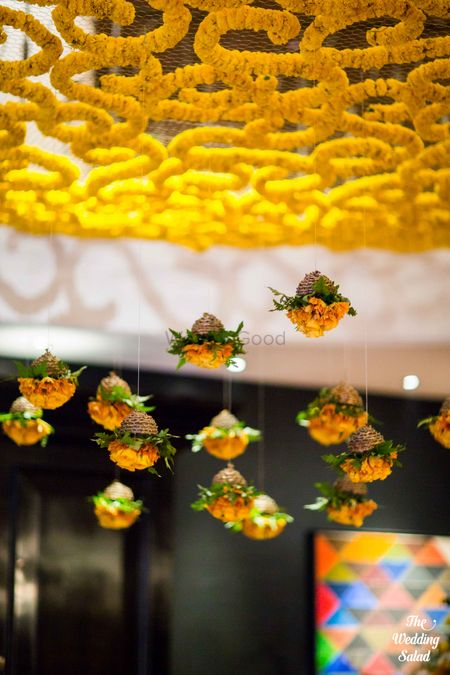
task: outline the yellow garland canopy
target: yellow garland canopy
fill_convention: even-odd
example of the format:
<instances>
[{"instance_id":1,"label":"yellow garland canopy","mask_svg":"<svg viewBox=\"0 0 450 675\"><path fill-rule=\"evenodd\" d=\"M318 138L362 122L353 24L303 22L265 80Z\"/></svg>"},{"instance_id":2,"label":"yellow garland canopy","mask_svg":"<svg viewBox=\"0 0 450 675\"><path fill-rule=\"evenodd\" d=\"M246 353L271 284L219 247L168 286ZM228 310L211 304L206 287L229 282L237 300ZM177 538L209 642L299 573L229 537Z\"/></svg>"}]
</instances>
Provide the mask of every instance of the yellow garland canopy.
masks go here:
<instances>
[{"instance_id":1,"label":"yellow garland canopy","mask_svg":"<svg viewBox=\"0 0 450 675\"><path fill-rule=\"evenodd\" d=\"M449 4L447 0L138 0L60 0L29 0L26 13L20 0L4 0L0 10L2 48L0 66L0 222L36 234L55 232L88 237L138 237L162 239L201 249L217 243L246 247L318 243L339 251L365 245L405 252L450 245L450 149L449 126L450 37L448 31Z\"/></svg>"}]
</instances>

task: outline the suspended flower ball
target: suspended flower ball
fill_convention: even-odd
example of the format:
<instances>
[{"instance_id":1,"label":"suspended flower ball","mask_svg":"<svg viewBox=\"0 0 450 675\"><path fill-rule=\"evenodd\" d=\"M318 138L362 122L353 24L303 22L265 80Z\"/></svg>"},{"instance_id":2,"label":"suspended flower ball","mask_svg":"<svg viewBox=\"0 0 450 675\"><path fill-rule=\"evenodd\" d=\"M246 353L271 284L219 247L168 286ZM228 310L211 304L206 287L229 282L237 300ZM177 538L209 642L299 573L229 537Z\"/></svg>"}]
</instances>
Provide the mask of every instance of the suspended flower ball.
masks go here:
<instances>
[{"instance_id":1,"label":"suspended flower ball","mask_svg":"<svg viewBox=\"0 0 450 675\"><path fill-rule=\"evenodd\" d=\"M54 432L53 427L42 419L43 410L36 407L24 397L19 397L12 403L9 413L0 414L0 420L4 433L19 446L27 445L25 446L33 445L39 442L42 447L46 446L49 435Z\"/></svg>"},{"instance_id":2,"label":"suspended flower ball","mask_svg":"<svg viewBox=\"0 0 450 675\"><path fill-rule=\"evenodd\" d=\"M364 524L364 519L372 514L378 507L375 501L367 498L367 488L365 484L361 483L354 483L347 478L340 478L332 486L328 483L316 483L315 486L324 496L317 497L315 504L305 505L304 509L326 511L329 520L340 524L360 527Z\"/></svg>"},{"instance_id":3,"label":"suspended flower ball","mask_svg":"<svg viewBox=\"0 0 450 675\"><path fill-rule=\"evenodd\" d=\"M316 441L323 445L339 444L347 439L358 429L366 424L368 420L368 415L364 408L362 398L354 387L344 382L331 388L322 388L316 398L307 406L306 410L300 411L296 418L297 423L307 427L309 435Z\"/></svg>"},{"instance_id":4,"label":"suspended flower ball","mask_svg":"<svg viewBox=\"0 0 450 675\"><path fill-rule=\"evenodd\" d=\"M245 352L243 348L243 343L239 336L243 326L242 321L235 331L226 330L222 322L213 315L205 313L193 324L191 330L186 330L186 335L170 329L172 336L168 353L179 355L178 369L187 362L202 368L215 369L223 365L230 365L234 357Z\"/></svg>"},{"instance_id":5,"label":"suspended flower ball","mask_svg":"<svg viewBox=\"0 0 450 675\"><path fill-rule=\"evenodd\" d=\"M253 486L248 486L244 477L229 463L226 468L217 473L213 478L211 487L207 488L200 486L199 498L196 502L192 504L192 508L199 511L206 509L214 517L224 522L235 522L244 520L250 513L253 503L253 498L259 494Z\"/></svg>"},{"instance_id":6,"label":"suspended flower ball","mask_svg":"<svg viewBox=\"0 0 450 675\"><path fill-rule=\"evenodd\" d=\"M124 418L134 410L142 412L148 412L154 409L153 407L143 406L144 402L148 400L150 396L142 396L133 395L127 382L118 376L115 372L111 371L108 376L102 379L97 389L96 395L96 399L88 402L88 412L91 418L106 429L113 430L119 427Z\"/></svg>"},{"instance_id":7,"label":"suspended flower ball","mask_svg":"<svg viewBox=\"0 0 450 675\"><path fill-rule=\"evenodd\" d=\"M85 367L80 368L77 372L71 372L69 366L53 355L50 351L46 350L44 354L33 361L29 367L17 363L19 374L18 381L21 394L37 407L47 409L54 409L63 405L74 395L78 382L78 378Z\"/></svg>"},{"instance_id":8,"label":"suspended flower ball","mask_svg":"<svg viewBox=\"0 0 450 675\"><path fill-rule=\"evenodd\" d=\"M134 500L133 490L116 480L104 490L91 498L95 506L95 512L100 526L106 529L125 529L134 524L142 512L143 502L139 500Z\"/></svg>"},{"instance_id":9,"label":"suspended flower ball","mask_svg":"<svg viewBox=\"0 0 450 675\"><path fill-rule=\"evenodd\" d=\"M334 329L342 318L347 314L354 316L356 312L350 303L349 299L344 297L338 292L339 286L318 271L307 273L299 284L295 296L288 296L271 288L272 293L280 300L273 299L275 307L272 311L286 311L286 315L298 330L308 337L317 338L323 336L325 332Z\"/></svg>"},{"instance_id":10,"label":"suspended flower ball","mask_svg":"<svg viewBox=\"0 0 450 675\"><path fill-rule=\"evenodd\" d=\"M155 420L145 412L132 411L112 433L96 433L94 439L100 447L106 447L110 454L110 459L120 467L129 471L142 470L146 469L150 472L159 475L154 466L161 457L170 470L173 466L173 457L177 453L171 442L172 436L167 429L159 431Z\"/></svg>"},{"instance_id":11,"label":"suspended flower ball","mask_svg":"<svg viewBox=\"0 0 450 675\"><path fill-rule=\"evenodd\" d=\"M383 436L370 425L365 425L355 432L349 439L346 452L335 455L327 455L323 457L325 461L346 474L350 480L356 483L361 482L367 483L377 480L383 480L390 475L394 466L401 466L397 458L399 452L405 450L404 446L399 445L395 446L392 441L386 441Z\"/></svg>"},{"instance_id":12,"label":"suspended flower ball","mask_svg":"<svg viewBox=\"0 0 450 675\"><path fill-rule=\"evenodd\" d=\"M444 447L446 448L450 448L450 397L447 397L440 408L439 415L430 417L423 420L419 423L418 427L427 426L434 439Z\"/></svg>"},{"instance_id":13,"label":"suspended flower ball","mask_svg":"<svg viewBox=\"0 0 450 675\"><path fill-rule=\"evenodd\" d=\"M287 523L293 522L293 518L288 514L280 510L274 499L265 494L261 494L255 497L249 516L241 522L233 523L227 523L227 527L232 530L237 532L241 531L246 537L256 540L263 540L275 538L283 532Z\"/></svg>"},{"instance_id":14,"label":"suspended flower ball","mask_svg":"<svg viewBox=\"0 0 450 675\"><path fill-rule=\"evenodd\" d=\"M229 460L234 458L244 453L249 442L257 441L261 438L261 434L258 430L245 426L245 423L240 421L233 415L228 410L224 409L212 419L209 426L203 428L198 434L185 436L188 440L192 440L192 451L197 452L204 448L210 454L220 459Z\"/></svg>"}]
</instances>

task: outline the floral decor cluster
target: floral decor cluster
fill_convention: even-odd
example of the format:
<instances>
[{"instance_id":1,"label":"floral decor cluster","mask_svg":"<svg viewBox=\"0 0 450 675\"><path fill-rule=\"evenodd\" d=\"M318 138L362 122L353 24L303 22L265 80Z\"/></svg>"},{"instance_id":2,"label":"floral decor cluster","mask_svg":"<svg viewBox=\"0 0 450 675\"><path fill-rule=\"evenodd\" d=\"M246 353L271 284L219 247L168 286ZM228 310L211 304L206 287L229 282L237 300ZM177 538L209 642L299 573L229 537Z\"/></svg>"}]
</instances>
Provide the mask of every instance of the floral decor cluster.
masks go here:
<instances>
[{"instance_id":1,"label":"floral decor cluster","mask_svg":"<svg viewBox=\"0 0 450 675\"><path fill-rule=\"evenodd\" d=\"M196 434L190 434L185 437L192 442L192 451L196 453L203 449L209 454L219 459L227 461L227 466L215 475L209 487L199 486L198 500L192 504L192 508L197 511L206 510L214 517L225 523L225 527L233 532L240 532L246 537L257 540L271 539L282 533L286 525L293 521L292 517L280 509L273 499L247 482L240 472L236 470L230 460L243 454L246 450L249 443L261 440L261 432L246 425L225 408L213 417L209 425Z\"/></svg>"},{"instance_id":2,"label":"floral decor cluster","mask_svg":"<svg viewBox=\"0 0 450 675\"><path fill-rule=\"evenodd\" d=\"M319 482L314 485L321 494L314 503L304 506L310 510L326 511L329 519L337 523L359 527L363 524L365 518L371 515L378 507L377 503L367 497L367 483L385 479L391 474L394 467L401 466L398 456L405 448L388 440L372 426L368 422L369 417L363 406L362 398L355 388L346 383L341 383L331 388L323 388L305 410L299 412L296 419L299 424L306 426L311 437L322 445L337 445L346 440L346 447L344 451L322 456L323 460L338 472L338 477L333 483Z\"/></svg>"},{"instance_id":3,"label":"floral decor cluster","mask_svg":"<svg viewBox=\"0 0 450 675\"><path fill-rule=\"evenodd\" d=\"M26 6L20 1L0 8L0 24L5 27L6 49L14 31L21 31L36 45L21 60L0 60L0 90L11 98L1 105L0 222L33 233L59 232L79 236L134 236L172 241L201 250L217 243L241 246L304 245L317 240L330 248L340 250L361 246L364 223L367 245L405 251L449 245L449 192L448 91L450 36L439 32L439 19L445 19L449 8L440 0L336 1L277 0L270 9L253 0L156 0L138 11L128 0L59 0L50 10L42 0L32 0ZM126 30L127 36L98 34L81 27L79 17L89 17L93 24L106 18ZM62 148L60 155L33 144L31 132L35 128ZM260 40L258 49L240 49L249 30ZM178 53L193 54L186 62L173 63L169 50L182 45ZM340 35L353 36L364 21L368 28L356 46ZM34 14L35 6L49 16L45 24ZM145 12L152 13L152 29L142 32L147 24ZM202 12L200 23L191 22L193 10ZM89 84L92 71L99 74L99 85Z\"/></svg>"}]
</instances>

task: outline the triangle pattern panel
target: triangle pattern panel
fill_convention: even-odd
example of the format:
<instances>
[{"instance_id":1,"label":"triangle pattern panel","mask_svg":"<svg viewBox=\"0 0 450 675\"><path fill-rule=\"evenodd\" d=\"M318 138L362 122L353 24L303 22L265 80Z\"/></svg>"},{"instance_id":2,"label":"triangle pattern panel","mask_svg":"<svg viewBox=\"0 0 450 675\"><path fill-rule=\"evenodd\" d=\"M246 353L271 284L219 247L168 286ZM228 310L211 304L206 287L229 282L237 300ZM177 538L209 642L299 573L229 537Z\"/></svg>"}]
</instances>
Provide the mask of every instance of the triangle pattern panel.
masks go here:
<instances>
[{"instance_id":1,"label":"triangle pattern panel","mask_svg":"<svg viewBox=\"0 0 450 675\"><path fill-rule=\"evenodd\" d=\"M329 587L321 583L316 589L315 604L317 624L321 624L327 620L336 610L338 608L340 603L338 598Z\"/></svg>"},{"instance_id":2,"label":"triangle pattern panel","mask_svg":"<svg viewBox=\"0 0 450 675\"><path fill-rule=\"evenodd\" d=\"M418 664L398 662L398 657L407 645L407 652L415 649L414 644L394 643L392 635L396 632L411 636L421 628L406 625L411 615L430 626L436 620L436 631L449 612L442 599L450 593L450 571L446 557L450 550L450 538L392 533L335 531L320 534L329 538L336 557L322 578L316 574L316 587L327 587L331 594L324 596L333 600L327 607L327 614L321 629L329 647L322 659L319 675L331 675L341 673L364 675L412 675Z\"/></svg>"},{"instance_id":3,"label":"triangle pattern panel","mask_svg":"<svg viewBox=\"0 0 450 675\"><path fill-rule=\"evenodd\" d=\"M326 539L326 537L319 535L315 540L315 561L317 572L321 578L326 575L330 568L335 564L338 559L338 555L331 542Z\"/></svg>"}]
</instances>

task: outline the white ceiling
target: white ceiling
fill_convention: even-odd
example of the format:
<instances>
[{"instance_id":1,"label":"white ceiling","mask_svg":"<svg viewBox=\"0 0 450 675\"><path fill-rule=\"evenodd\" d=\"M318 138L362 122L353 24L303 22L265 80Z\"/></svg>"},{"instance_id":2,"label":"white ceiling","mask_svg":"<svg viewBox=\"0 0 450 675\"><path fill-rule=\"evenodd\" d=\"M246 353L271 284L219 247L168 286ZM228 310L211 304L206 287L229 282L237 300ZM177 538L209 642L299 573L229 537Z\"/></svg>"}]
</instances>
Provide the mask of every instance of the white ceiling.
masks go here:
<instances>
[{"instance_id":1,"label":"white ceiling","mask_svg":"<svg viewBox=\"0 0 450 675\"><path fill-rule=\"evenodd\" d=\"M223 247L199 253L166 243L123 240L80 240L57 236L47 238L26 236L4 227L0 229L0 355L34 357L49 343L59 357L114 366L137 364L138 334L141 338L141 367L174 370L177 359L166 354L166 328L185 329L205 310L214 313L231 329L243 319L250 341L246 372L235 377L308 386L327 385L346 378L363 389L367 378L369 391L400 393L403 375L414 373L420 376L421 386L413 395L442 397L450 391L450 250L436 250L421 254L395 254L374 249L337 253L314 247L240 250ZM346 317L336 330L315 341L298 334L281 312L271 312L269 285L292 295L301 276L316 268L335 280L359 312L357 318ZM279 346L250 344L261 338L269 342L278 335ZM211 375L188 367L182 372Z\"/></svg>"}]
</instances>

